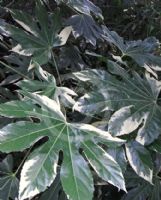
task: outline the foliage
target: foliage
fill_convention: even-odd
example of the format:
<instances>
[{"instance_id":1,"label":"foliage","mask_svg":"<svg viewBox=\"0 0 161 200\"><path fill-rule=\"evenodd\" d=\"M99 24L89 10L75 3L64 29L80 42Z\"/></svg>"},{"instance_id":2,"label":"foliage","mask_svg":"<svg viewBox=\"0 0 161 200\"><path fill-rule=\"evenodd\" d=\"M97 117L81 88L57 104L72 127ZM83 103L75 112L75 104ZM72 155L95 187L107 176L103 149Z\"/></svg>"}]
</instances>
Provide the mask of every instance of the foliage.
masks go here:
<instances>
[{"instance_id":1,"label":"foliage","mask_svg":"<svg viewBox=\"0 0 161 200\"><path fill-rule=\"evenodd\" d=\"M0 171L1 175L0 182L0 199L8 200L10 197L14 199L15 198L17 197L18 193L19 185L19 181L16 176L16 175L17 174L12 172L13 168L13 157L10 155L8 155L0 164Z\"/></svg>"},{"instance_id":2,"label":"foliage","mask_svg":"<svg viewBox=\"0 0 161 200\"><path fill-rule=\"evenodd\" d=\"M138 38L134 35L132 39L128 41L129 36L117 30L117 24L113 26L114 32L108 24L106 13L91 1L87 0L58 0L52 1L36 0L34 4L28 4L32 8L28 14L21 9L15 9L14 1L10 4L2 2L2 11L0 23L0 47L2 51L0 66L0 152L0 200L18 199L22 200L29 199L82 200L103 199L103 186L106 186L106 195L110 199L113 194L112 190L116 190L122 200L134 199L138 200L161 200L160 182L161 168L161 98L160 94L161 86L160 75L161 67L160 44L159 39L152 34ZM150 0L146 6L132 1L114 1L108 6L115 5L120 12L126 9L130 13L131 7L140 9L144 7L158 14L154 3ZM98 3L102 7L104 0ZM134 15L130 14L131 20Z\"/></svg>"}]
</instances>

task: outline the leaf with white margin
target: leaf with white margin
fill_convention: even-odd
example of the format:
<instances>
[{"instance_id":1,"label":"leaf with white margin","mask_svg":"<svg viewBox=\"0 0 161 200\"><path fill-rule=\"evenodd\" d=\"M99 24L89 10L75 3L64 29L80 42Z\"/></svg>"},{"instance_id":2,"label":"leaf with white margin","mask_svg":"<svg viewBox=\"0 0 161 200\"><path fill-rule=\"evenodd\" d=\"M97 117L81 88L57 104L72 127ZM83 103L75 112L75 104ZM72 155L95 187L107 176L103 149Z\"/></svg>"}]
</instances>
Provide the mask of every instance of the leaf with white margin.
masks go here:
<instances>
[{"instance_id":1,"label":"leaf with white margin","mask_svg":"<svg viewBox=\"0 0 161 200\"><path fill-rule=\"evenodd\" d=\"M58 3L66 3L67 6L71 7L77 11L83 14L90 15L91 13L98 17L103 18L101 9L92 3L91 1L87 0L66 0L68 1L64 0L66 1L62 0L54 0Z\"/></svg>"},{"instance_id":2,"label":"leaf with white margin","mask_svg":"<svg viewBox=\"0 0 161 200\"><path fill-rule=\"evenodd\" d=\"M52 148L53 144L51 142L45 144L41 147L32 152L28 159L26 161L21 172L20 187L19 191L20 197L20 199L26 199L26 197L30 196L34 196L39 193L45 191L47 187L51 185L57 174L57 167L58 157L57 153L54 152Z\"/></svg>"},{"instance_id":3,"label":"leaf with white margin","mask_svg":"<svg viewBox=\"0 0 161 200\"><path fill-rule=\"evenodd\" d=\"M126 154L129 162L131 166L138 175L144 179L152 184L153 172L153 165L150 153L149 152L144 146L139 143L135 141L133 141L126 144Z\"/></svg>"},{"instance_id":4,"label":"leaf with white margin","mask_svg":"<svg viewBox=\"0 0 161 200\"><path fill-rule=\"evenodd\" d=\"M10 198L14 199L18 197L19 183L19 181L16 175L13 171L13 157L10 155L8 155L0 164L0 199L3 200L9 200L9 198Z\"/></svg>"},{"instance_id":5,"label":"leaf with white margin","mask_svg":"<svg viewBox=\"0 0 161 200\"><path fill-rule=\"evenodd\" d=\"M69 198L76 200L86 199L87 195L89 200L92 200L93 194L93 181L91 173L86 161L82 156L79 151L83 143L90 141L92 141L91 147L89 144L89 148L93 148L101 143L113 147L122 145L125 141L118 138L114 138L107 132L94 127L92 125L76 123L68 123L59 106L54 100L50 99L46 96L41 96L37 94L32 94L25 91L21 91L30 106L31 112L26 110L27 106L23 105L22 116L29 117L35 117L40 120L37 123L25 121L20 121L6 126L1 130L0 147L0 151L6 152L19 151L26 149L42 138L48 137L48 141L39 148L34 151L29 157L25 163L22 171L20 183L20 191L19 196L20 200L33 197L43 191L52 184L56 175L56 168L59 152L62 151L64 156L62 167L60 171L62 183L64 189ZM108 178L105 174L110 172L109 168L113 167L111 165L103 167L104 173L98 170L97 173L103 179L124 190L125 190L125 183L118 164L111 161L113 166L115 167L114 171L111 171L111 175L113 177L117 174L119 174L119 179ZM12 111L12 117L17 115L17 110L15 111L15 105L12 101L10 108ZM6 108L6 104L1 104L1 107ZM68 182L74 183L69 187ZM82 176L80 177L80 171L81 169ZM99 146L99 150L104 150ZM2 114L4 114L4 110L2 110ZM21 117L19 112L18 117ZM13 110L11 109L13 104ZM65 172L66 178L64 175Z\"/></svg>"},{"instance_id":6,"label":"leaf with white margin","mask_svg":"<svg viewBox=\"0 0 161 200\"><path fill-rule=\"evenodd\" d=\"M115 186L119 189L126 191L125 184L123 184L124 180L124 178L122 174L122 171L118 163L106 152L103 149L96 145L94 146L92 142L88 141L89 142L83 142L84 153L89 161L89 162L94 169L101 178L106 181Z\"/></svg>"},{"instance_id":7,"label":"leaf with white margin","mask_svg":"<svg viewBox=\"0 0 161 200\"><path fill-rule=\"evenodd\" d=\"M126 41L115 32L114 31L110 31L107 27L103 26L104 35L103 33L103 35L104 39L110 43L111 43L118 47L122 54L122 57L126 57L127 56L132 58L140 67L144 67L147 71L153 74L155 73L154 70L159 71L161 71L161 57L154 54L155 50L159 47L159 41L154 37L149 37L144 40L130 41Z\"/></svg>"},{"instance_id":8,"label":"leaf with white margin","mask_svg":"<svg viewBox=\"0 0 161 200\"><path fill-rule=\"evenodd\" d=\"M13 51L20 54L20 55L29 56L33 56L33 60L39 63L40 64L45 64L51 59L52 55L53 48L56 47L64 45L67 41L72 30L71 26L65 28L60 32L62 25L59 12L55 12L54 14L49 15L45 7L44 3L40 0L36 0L35 18L21 11L17 10L10 10L11 14L13 18L22 28L19 28L13 25L8 25L7 29L10 33L11 37L18 42L18 45L13 48L12 51Z\"/></svg>"},{"instance_id":9,"label":"leaf with white margin","mask_svg":"<svg viewBox=\"0 0 161 200\"><path fill-rule=\"evenodd\" d=\"M113 61L109 61L109 70L113 75L102 70L85 70L74 74L78 79L82 81L86 81L90 82L93 86L92 91L80 98L73 108L84 114L91 112L93 112L97 114L106 110L116 111L113 116L109 124L110 126L115 127L113 132L111 127L110 129L113 135L119 135L128 134L135 130L138 128L136 140L142 144L148 144L152 143L156 139L157 139L161 132L161 107L159 104L159 96L161 89L161 82L152 77L147 74L142 77L135 72L131 75L126 72L123 68ZM121 79L121 82L118 78L118 75Z\"/></svg>"}]
</instances>

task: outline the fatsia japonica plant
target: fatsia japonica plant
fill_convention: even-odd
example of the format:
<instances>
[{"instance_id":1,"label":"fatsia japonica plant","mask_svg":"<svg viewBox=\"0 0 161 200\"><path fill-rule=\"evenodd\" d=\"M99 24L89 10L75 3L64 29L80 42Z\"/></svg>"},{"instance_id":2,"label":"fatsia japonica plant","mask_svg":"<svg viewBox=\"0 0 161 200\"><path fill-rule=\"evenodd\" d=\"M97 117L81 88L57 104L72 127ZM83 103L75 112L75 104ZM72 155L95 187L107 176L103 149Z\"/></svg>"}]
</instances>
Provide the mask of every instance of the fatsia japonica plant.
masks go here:
<instances>
[{"instance_id":1,"label":"fatsia japonica plant","mask_svg":"<svg viewBox=\"0 0 161 200\"><path fill-rule=\"evenodd\" d=\"M161 58L159 54L159 41L154 37L149 37L142 40L128 41L124 39L115 32L106 27L101 9L88 0L56 0L50 1L36 0L34 12L28 13L17 9L5 8L12 18L11 21L1 21L0 35L3 46L9 52L3 56L1 61L2 77L0 85L0 150L3 158L0 164L0 199L4 200L15 199L23 200L27 199L82 200L100 199L96 196L97 184L110 186L121 191L121 200L161 200L161 194L161 101L160 93L161 87L160 75L161 67Z\"/></svg>"}]
</instances>

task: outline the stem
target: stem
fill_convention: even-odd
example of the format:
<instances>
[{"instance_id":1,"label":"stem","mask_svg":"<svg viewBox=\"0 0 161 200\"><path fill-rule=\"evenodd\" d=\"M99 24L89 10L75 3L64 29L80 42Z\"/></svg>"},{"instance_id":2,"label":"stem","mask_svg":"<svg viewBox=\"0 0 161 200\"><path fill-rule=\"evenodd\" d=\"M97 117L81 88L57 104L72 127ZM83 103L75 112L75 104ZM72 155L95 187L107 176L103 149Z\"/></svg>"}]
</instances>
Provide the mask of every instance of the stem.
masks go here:
<instances>
[{"instance_id":1,"label":"stem","mask_svg":"<svg viewBox=\"0 0 161 200\"><path fill-rule=\"evenodd\" d=\"M56 70L58 76L59 84L62 85L62 83L59 72L57 63L56 62L55 57L53 52L50 54L52 54L52 58L54 63L54 68L55 66Z\"/></svg>"}]
</instances>

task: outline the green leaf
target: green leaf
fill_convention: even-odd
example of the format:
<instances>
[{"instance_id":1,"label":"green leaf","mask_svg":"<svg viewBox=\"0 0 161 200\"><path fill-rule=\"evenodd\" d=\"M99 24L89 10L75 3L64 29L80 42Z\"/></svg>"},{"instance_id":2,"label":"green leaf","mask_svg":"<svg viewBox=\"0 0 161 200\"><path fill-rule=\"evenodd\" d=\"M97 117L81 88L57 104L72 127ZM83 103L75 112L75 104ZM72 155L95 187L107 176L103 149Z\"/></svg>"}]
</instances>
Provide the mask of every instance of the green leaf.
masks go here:
<instances>
[{"instance_id":1,"label":"green leaf","mask_svg":"<svg viewBox=\"0 0 161 200\"><path fill-rule=\"evenodd\" d=\"M47 135L50 129L54 128L54 124L50 127L46 127L45 124L35 124L33 127L33 123L29 122L21 121L19 122L10 124L4 127L0 130L0 137L1 135L0 144L0 151L8 153L14 151L21 151L31 146L37 141L41 139L44 135L45 134ZM22 133L22 129L23 127L23 131Z\"/></svg>"},{"instance_id":2,"label":"green leaf","mask_svg":"<svg viewBox=\"0 0 161 200\"><path fill-rule=\"evenodd\" d=\"M71 26L72 26L73 30L73 34L75 38L82 36L86 39L86 41L90 43L95 46L96 44L96 40L100 38L101 38L102 30L96 23L90 15L80 14L82 15L74 15L70 18L67 20L67 24Z\"/></svg>"},{"instance_id":3,"label":"green leaf","mask_svg":"<svg viewBox=\"0 0 161 200\"><path fill-rule=\"evenodd\" d=\"M99 17L103 19L102 13L101 9L92 3L91 1L87 0L66 0L68 1L64 0L54 0L58 3L66 3L67 6L71 7L77 11L83 14L85 14L90 15L92 11L92 15L93 13L94 15Z\"/></svg>"},{"instance_id":4,"label":"green leaf","mask_svg":"<svg viewBox=\"0 0 161 200\"><path fill-rule=\"evenodd\" d=\"M104 39L118 47L118 49L122 52L122 56L128 56L132 58L140 67L144 67L147 71L151 72L151 70L154 70L161 71L161 59L159 56L155 56L154 54L154 50L159 47L159 41L154 37L149 37L142 41L142 40L133 41L125 42L122 37L120 37L117 33L113 31L109 31L107 27L105 27L103 28L104 32Z\"/></svg>"},{"instance_id":5,"label":"green leaf","mask_svg":"<svg viewBox=\"0 0 161 200\"><path fill-rule=\"evenodd\" d=\"M19 184L19 180L18 180L13 172L13 159L11 155L8 155L0 164L0 199L3 200L9 200L10 198L14 199L18 197Z\"/></svg>"},{"instance_id":6,"label":"green leaf","mask_svg":"<svg viewBox=\"0 0 161 200\"><path fill-rule=\"evenodd\" d=\"M131 166L138 175L147 181L151 183L152 183L153 173L153 166L151 157L149 151L145 149L142 145L135 141L134 141L126 144L126 154L129 162Z\"/></svg>"},{"instance_id":7,"label":"green leaf","mask_svg":"<svg viewBox=\"0 0 161 200\"><path fill-rule=\"evenodd\" d=\"M48 142L38 149L37 149L33 152L32 153L26 161L21 172L20 187L19 191L20 197L20 199L26 199L26 198L34 196L40 192L44 191L47 187L51 185L56 176L57 172L57 168L58 156L52 149L54 145L52 142Z\"/></svg>"},{"instance_id":8,"label":"green leaf","mask_svg":"<svg viewBox=\"0 0 161 200\"><path fill-rule=\"evenodd\" d=\"M17 83L15 84L18 86L22 89L30 92L43 91L47 94L47 93L50 94L50 93L52 94L55 90L55 86L53 82L48 83L50 82L48 82L36 80L22 80Z\"/></svg>"},{"instance_id":9,"label":"green leaf","mask_svg":"<svg viewBox=\"0 0 161 200\"><path fill-rule=\"evenodd\" d=\"M17 96L12 93L12 91L6 88L0 86L0 103L3 103L9 100L13 99L13 100L17 99Z\"/></svg>"},{"instance_id":10,"label":"green leaf","mask_svg":"<svg viewBox=\"0 0 161 200\"><path fill-rule=\"evenodd\" d=\"M154 173L153 182L154 184L152 185L135 175L133 174L135 173L130 170L129 169L129 173L128 171L125 176L126 176L127 180L127 186L129 189L128 193L124 195L123 196L121 200L146 200L144 199L153 200L160 200L161 194L160 183L161 185L160 177L157 177Z\"/></svg>"},{"instance_id":11,"label":"green leaf","mask_svg":"<svg viewBox=\"0 0 161 200\"><path fill-rule=\"evenodd\" d=\"M151 189L151 187L147 184L142 184L144 185L140 185L136 187L129 191L128 192L126 196L125 194L121 200L143 200L147 199L148 195L149 196L148 192L149 194L149 189Z\"/></svg>"},{"instance_id":12,"label":"green leaf","mask_svg":"<svg viewBox=\"0 0 161 200\"><path fill-rule=\"evenodd\" d=\"M61 68L65 69L63 68L67 68L69 67L73 69L71 70L75 70L74 71L79 68L80 69L84 68L86 65L81 56L81 54L77 46L71 46L71 45L67 47L63 47L62 46L60 55L59 60L60 58L59 62L59 66L60 70Z\"/></svg>"},{"instance_id":13,"label":"green leaf","mask_svg":"<svg viewBox=\"0 0 161 200\"><path fill-rule=\"evenodd\" d=\"M11 25L8 26L8 30L10 31L11 37L17 41L18 45L11 50L22 55L29 56L33 55L33 60L41 64L46 64L51 57L52 51L52 49L55 47L61 46L65 44L71 32L71 27L65 27L59 35L59 32L61 28L61 23L59 14L56 12L52 14L49 16L44 5L41 0L36 0L36 19L31 16L21 11L15 10L11 10L11 14L14 19L23 29L19 28L15 26Z\"/></svg>"},{"instance_id":14,"label":"green leaf","mask_svg":"<svg viewBox=\"0 0 161 200\"><path fill-rule=\"evenodd\" d=\"M93 181L92 175L89 169L88 165L83 158L78 152L76 148L71 145L70 140L70 129L67 128L66 130L68 135L68 143L65 143L64 152L64 157L62 166L61 171L61 180L63 188L67 195L68 196L69 194L70 199L77 200L86 199L90 199L92 200L94 190Z\"/></svg>"},{"instance_id":15,"label":"green leaf","mask_svg":"<svg viewBox=\"0 0 161 200\"><path fill-rule=\"evenodd\" d=\"M31 75L30 74L28 71L28 68L30 60L28 57L23 56L13 53L12 53L9 55L4 57L5 60L8 64L1 63L3 67L6 67L3 70L4 74L6 77L0 84L2 86L3 86L7 85L12 84L19 80L19 79L24 77L27 78Z\"/></svg>"},{"instance_id":16,"label":"green leaf","mask_svg":"<svg viewBox=\"0 0 161 200\"><path fill-rule=\"evenodd\" d=\"M119 147L115 148L108 148L107 153L119 164L121 168L123 173L126 171L127 164L127 160L126 158L124 149L122 147Z\"/></svg>"},{"instance_id":17,"label":"green leaf","mask_svg":"<svg viewBox=\"0 0 161 200\"><path fill-rule=\"evenodd\" d=\"M117 133L116 134L117 136L121 136L122 135L127 134L137 129L138 125L141 124L142 120L139 116L135 115L131 116L131 110L132 106L128 106L120 109L113 114L109 122L109 125L108 130L113 134ZM117 122L117 127L116 125Z\"/></svg>"},{"instance_id":18,"label":"green leaf","mask_svg":"<svg viewBox=\"0 0 161 200\"><path fill-rule=\"evenodd\" d=\"M33 65L35 74L38 76L39 80L22 80L15 84L18 86L22 89L29 92L36 92L40 94L45 95L53 99L58 103L60 104L61 102L64 106L68 107L72 107L75 103L75 99L74 101L73 97L78 95L72 90L66 87L60 87L56 86L56 81L53 75L42 69L38 63L34 63Z\"/></svg>"},{"instance_id":19,"label":"green leaf","mask_svg":"<svg viewBox=\"0 0 161 200\"><path fill-rule=\"evenodd\" d=\"M47 142L33 152L31 154L25 163L22 170L20 184L20 199L22 200L31 197L43 191L52 184L57 173L56 170L59 152L63 150L63 161L60 172L61 176L62 185L67 195L72 199L76 200L87 199L92 200L93 192L94 190L92 176L86 161L79 153L79 149L84 147L84 143L90 141L88 148L92 149L100 143L103 143L110 146L117 146L122 144L125 142L120 139L112 137L109 133L96 128L91 125L84 124L68 123L65 117L62 113L58 104L54 101L45 96L41 96L37 94L32 94L25 91L20 92L29 99L30 107L33 111L32 114L24 109L22 115L27 113L29 117L37 117L40 121L36 123L24 121L21 121L8 125L0 130L0 151L7 152L24 150L29 147L42 138L47 136L49 138ZM104 166L104 164L98 165L103 168L96 171L99 176L106 181L124 190L125 190L125 185L123 176L118 164L111 158L111 164ZM14 111L14 106L9 108L16 117L18 111ZM115 174L119 174L118 181L115 177ZM96 158L98 157L97 152L93 152ZM116 168L111 171L111 165ZM5 110L6 104L1 105ZM99 147L100 151L104 152L101 147ZM3 109L1 113L3 114Z\"/></svg>"},{"instance_id":20,"label":"green leaf","mask_svg":"<svg viewBox=\"0 0 161 200\"><path fill-rule=\"evenodd\" d=\"M31 116L31 113L35 114L34 109L38 109L36 107L34 108L30 106L31 105L24 101L20 102L21 101L10 101L5 104L5 106L2 105L4 104L0 104L0 114L3 116L11 118L15 117L20 118L29 116L28 115L29 112Z\"/></svg>"},{"instance_id":21,"label":"green leaf","mask_svg":"<svg viewBox=\"0 0 161 200\"><path fill-rule=\"evenodd\" d=\"M112 156L111 156L98 146L93 146L92 143L88 142L84 142L83 144L84 150L84 152L91 165L94 169L100 176L100 177L104 177L104 180L108 180L108 182L117 187L126 191L125 185L122 185L122 181L123 177L122 172L120 167L113 158Z\"/></svg>"},{"instance_id":22,"label":"green leaf","mask_svg":"<svg viewBox=\"0 0 161 200\"><path fill-rule=\"evenodd\" d=\"M106 110L106 104L104 95L106 95L106 90L105 92L100 90L100 92L95 91L97 92L92 91L92 92L86 94L80 98L78 100L75 104L74 107L74 109L80 112L85 114L89 114L91 113L96 114L102 112ZM81 76L83 74L79 75ZM78 77L80 78L82 77Z\"/></svg>"},{"instance_id":23,"label":"green leaf","mask_svg":"<svg viewBox=\"0 0 161 200\"><path fill-rule=\"evenodd\" d=\"M80 112L85 113L92 113L90 112L99 113L108 110L116 111L111 118L109 122L109 132L113 135L117 136L131 133L138 128L136 140L143 144L149 144L153 142L158 137L161 132L161 108L159 104L158 105L161 82L147 75L144 77L139 76L135 71L131 76L122 68L117 64L109 60L109 69L113 75L101 70L88 70L76 73L74 73L77 78L82 81L89 81L93 86L93 91L86 94L78 100L74 107L74 109ZM121 82L117 77L121 77Z\"/></svg>"},{"instance_id":24,"label":"green leaf","mask_svg":"<svg viewBox=\"0 0 161 200\"><path fill-rule=\"evenodd\" d=\"M160 200L161 194L161 182L159 178L156 178L154 182L154 187L153 185L152 191L149 195L149 199L152 200Z\"/></svg>"}]
</instances>

